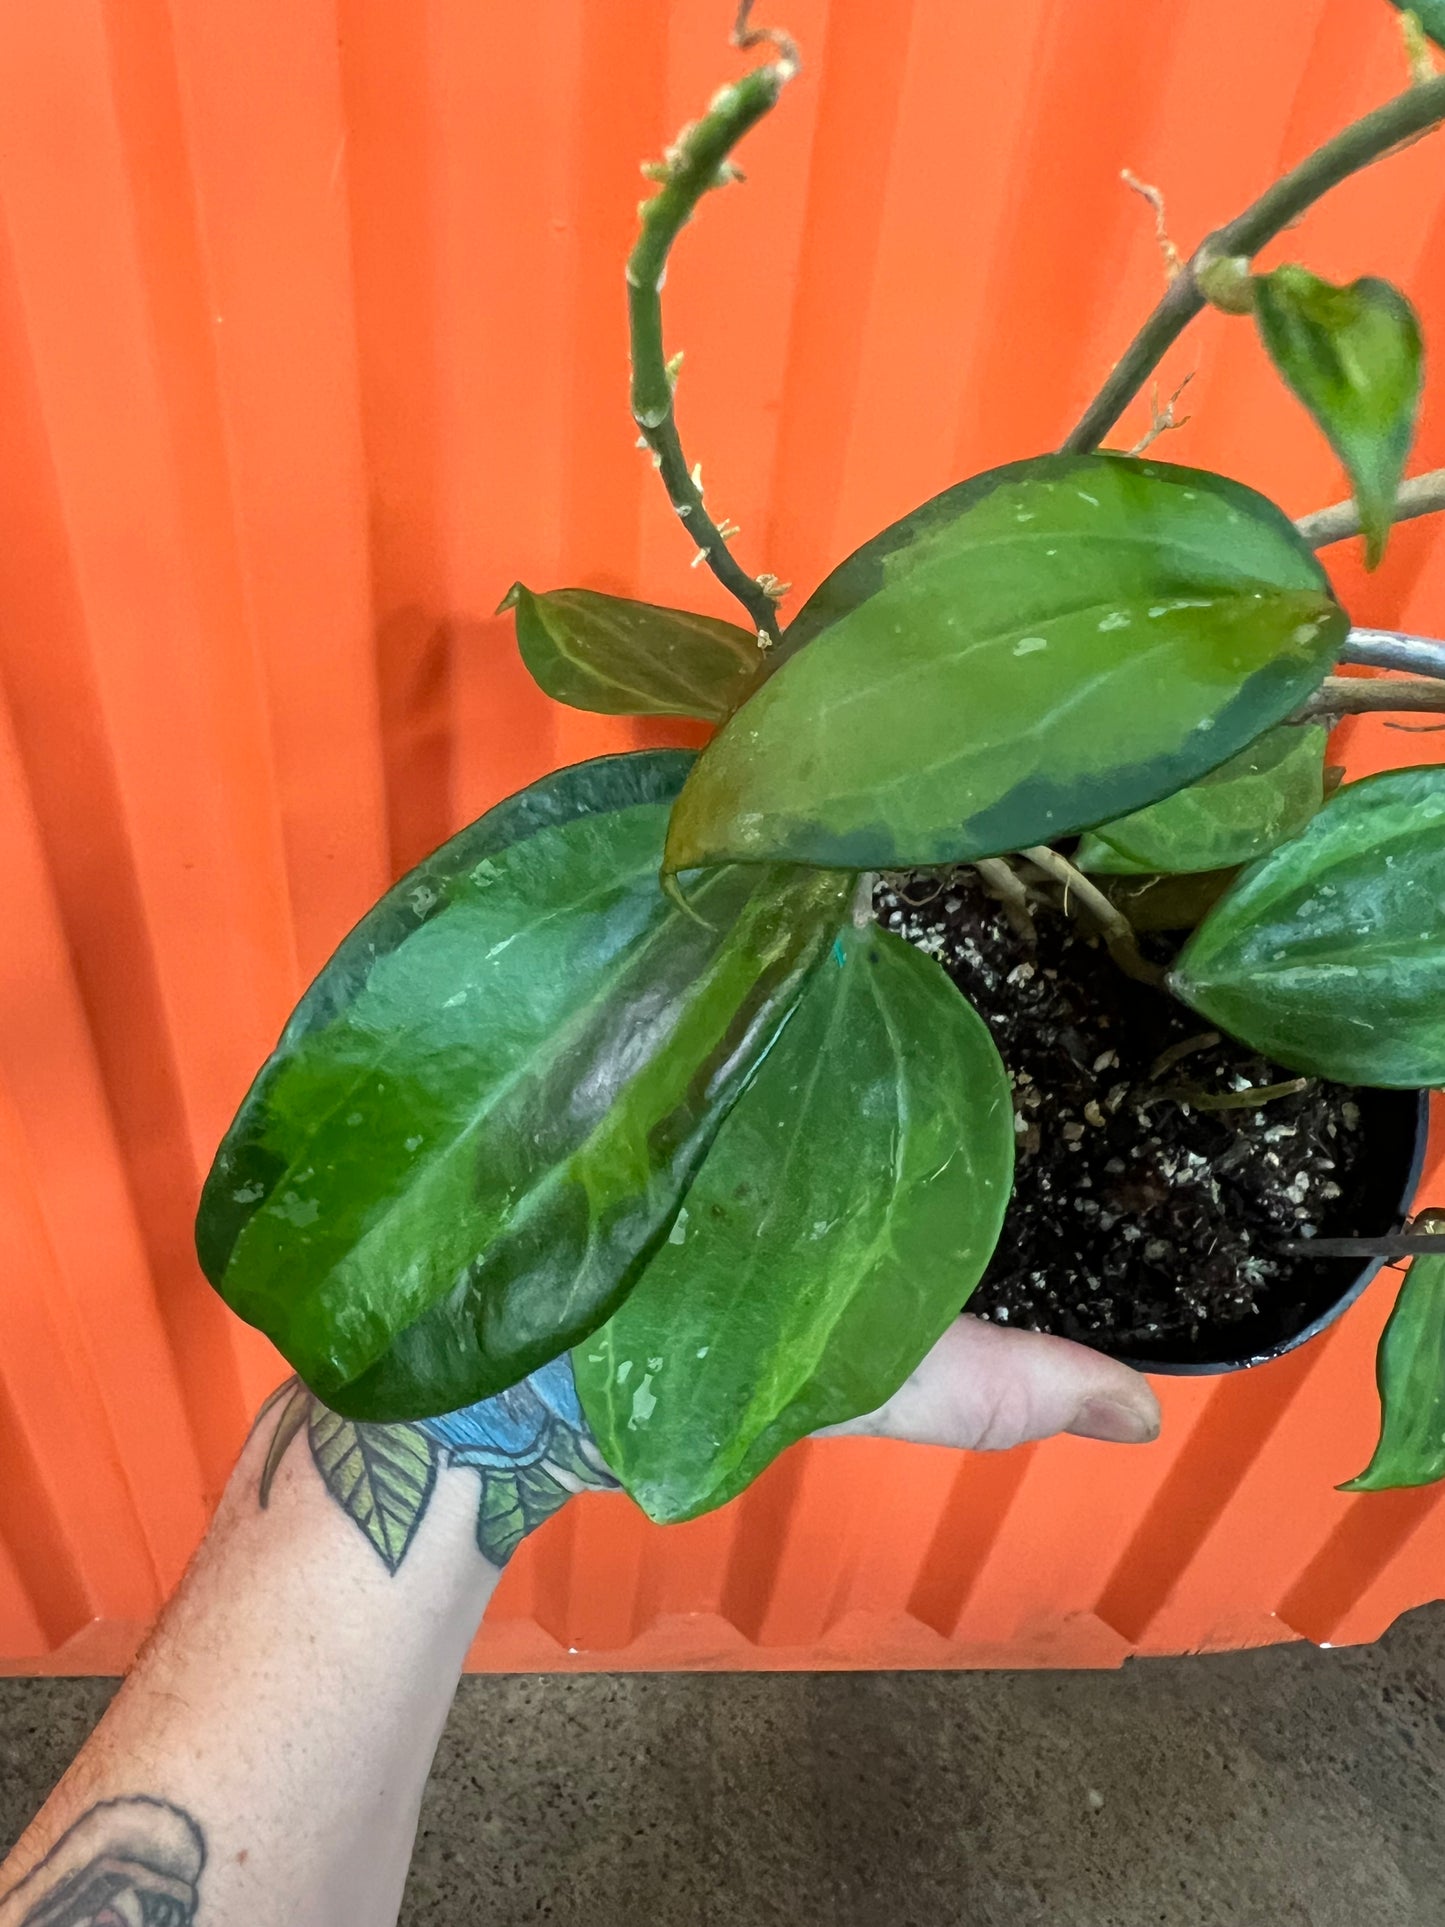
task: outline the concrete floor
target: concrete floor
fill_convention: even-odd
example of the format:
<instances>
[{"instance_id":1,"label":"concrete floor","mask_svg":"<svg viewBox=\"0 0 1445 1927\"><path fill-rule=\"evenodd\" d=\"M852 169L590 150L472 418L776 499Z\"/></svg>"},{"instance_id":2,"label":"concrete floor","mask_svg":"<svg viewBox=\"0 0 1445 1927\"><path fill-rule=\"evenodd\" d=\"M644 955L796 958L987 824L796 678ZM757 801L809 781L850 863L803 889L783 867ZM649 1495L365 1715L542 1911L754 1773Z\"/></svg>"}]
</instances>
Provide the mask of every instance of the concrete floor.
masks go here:
<instances>
[{"instance_id":1,"label":"concrete floor","mask_svg":"<svg viewBox=\"0 0 1445 1927\"><path fill-rule=\"evenodd\" d=\"M536 1920L586 1927L1068 1927L1441 1927L1445 1906L1445 1605L1413 1614L1374 1649L1321 1653L1299 1647L1218 1659L1146 1662L1109 1674L473 1678L464 1683L437 1760L404 1917L405 1927L505 1927ZM9 1844L105 1705L109 1681L0 1681L0 1851Z\"/></svg>"}]
</instances>

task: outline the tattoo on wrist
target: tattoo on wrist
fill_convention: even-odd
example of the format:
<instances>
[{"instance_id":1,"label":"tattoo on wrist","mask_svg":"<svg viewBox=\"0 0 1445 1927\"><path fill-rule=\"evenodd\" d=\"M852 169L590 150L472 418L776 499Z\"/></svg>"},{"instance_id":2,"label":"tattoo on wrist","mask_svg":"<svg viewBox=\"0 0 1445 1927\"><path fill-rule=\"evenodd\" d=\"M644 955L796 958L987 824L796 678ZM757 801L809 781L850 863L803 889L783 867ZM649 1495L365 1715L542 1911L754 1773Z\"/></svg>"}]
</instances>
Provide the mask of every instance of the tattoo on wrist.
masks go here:
<instances>
[{"instance_id":1,"label":"tattoo on wrist","mask_svg":"<svg viewBox=\"0 0 1445 1927\"><path fill-rule=\"evenodd\" d=\"M476 1541L484 1558L503 1567L523 1537L582 1489L614 1489L617 1484L600 1457L577 1398L570 1360L563 1355L500 1395L440 1418L387 1424L357 1422L335 1415L297 1380L289 1380L264 1406L257 1425L277 1414L259 1485L259 1503L266 1506L280 1461L302 1431L328 1493L359 1529L392 1575L400 1568L432 1497L439 1469L448 1466L476 1469L481 1478Z\"/></svg>"},{"instance_id":2,"label":"tattoo on wrist","mask_svg":"<svg viewBox=\"0 0 1445 1927\"><path fill-rule=\"evenodd\" d=\"M99 1802L82 1814L37 1866L0 1901L0 1927L189 1927L196 1920L206 1849L203 1831L188 1813L165 1801L145 1795Z\"/></svg>"}]
</instances>

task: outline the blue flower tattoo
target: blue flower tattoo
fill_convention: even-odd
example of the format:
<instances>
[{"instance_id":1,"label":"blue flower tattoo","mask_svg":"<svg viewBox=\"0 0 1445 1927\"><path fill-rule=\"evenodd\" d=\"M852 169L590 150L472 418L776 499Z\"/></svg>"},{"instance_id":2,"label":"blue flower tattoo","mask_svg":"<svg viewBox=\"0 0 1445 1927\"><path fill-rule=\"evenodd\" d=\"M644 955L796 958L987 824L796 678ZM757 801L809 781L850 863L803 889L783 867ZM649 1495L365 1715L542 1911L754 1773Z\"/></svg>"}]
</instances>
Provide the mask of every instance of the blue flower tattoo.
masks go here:
<instances>
[{"instance_id":1,"label":"blue flower tattoo","mask_svg":"<svg viewBox=\"0 0 1445 1927\"><path fill-rule=\"evenodd\" d=\"M551 1515L570 1495L585 1488L613 1488L617 1484L597 1452L578 1399L570 1360L564 1354L503 1393L443 1417L418 1422L450 1464L478 1469L482 1483L477 1532L479 1549L494 1565L504 1565L524 1536Z\"/></svg>"}]
</instances>

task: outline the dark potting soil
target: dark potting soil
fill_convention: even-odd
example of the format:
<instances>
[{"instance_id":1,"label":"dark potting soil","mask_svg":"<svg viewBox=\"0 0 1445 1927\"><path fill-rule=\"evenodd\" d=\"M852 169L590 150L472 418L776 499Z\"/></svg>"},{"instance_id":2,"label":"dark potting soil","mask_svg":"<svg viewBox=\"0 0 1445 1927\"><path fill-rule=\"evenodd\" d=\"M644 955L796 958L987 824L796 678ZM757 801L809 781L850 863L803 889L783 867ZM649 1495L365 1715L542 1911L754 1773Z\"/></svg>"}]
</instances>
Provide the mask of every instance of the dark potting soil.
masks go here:
<instances>
[{"instance_id":1,"label":"dark potting soil","mask_svg":"<svg viewBox=\"0 0 1445 1927\"><path fill-rule=\"evenodd\" d=\"M1285 1343L1340 1298L1365 1260L1320 1260L1281 1253L1280 1242L1314 1236L1374 1236L1397 1226L1417 1132L1418 1102L1412 1093L1364 1091L1312 1079L1302 1090L1250 1108L1199 1109L1189 1093L1235 1093L1288 1080L1292 1075L1227 1037L1210 1042L1206 1022L1169 996L1129 979L1079 922L1047 904L1035 906L1036 948L1015 933L970 868L950 875L884 879L875 898L879 921L937 959L988 1022L1014 1085L1017 1162L1014 1194L997 1251L967 1309L996 1322L1054 1332L1142 1361L1222 1362L1247 1359Z\"/></svg>"}]
</instances>

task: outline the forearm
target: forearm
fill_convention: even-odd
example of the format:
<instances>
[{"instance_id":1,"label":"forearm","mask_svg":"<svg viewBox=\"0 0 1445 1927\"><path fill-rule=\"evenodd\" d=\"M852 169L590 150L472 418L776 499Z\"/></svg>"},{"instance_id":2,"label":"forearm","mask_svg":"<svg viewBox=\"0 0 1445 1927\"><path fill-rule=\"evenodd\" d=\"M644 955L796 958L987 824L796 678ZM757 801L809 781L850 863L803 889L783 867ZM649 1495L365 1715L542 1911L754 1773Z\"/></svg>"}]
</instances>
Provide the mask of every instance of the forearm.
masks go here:
<instances>
[{"instance_id":1,"label":"forearm","mask_svg":"<svg viewBox=\"0 0 1445 1927\"><path fill-rule=\"evenodd\" d=\"M0 1927L184 1927L199 1916L205 1927L390 1927L396 1918L424 1782L466 1651L504 1562L521 1538L582 1486L612 1485L582 1416L565 1357L495 1399L419 1426L349 1427L294 1389L263 1414L185 1585L96 1734L0 1873ZM1067 1429L1091 1438L1143 1441L1156 1435L1159 1411L1147 1384L1127 1367L1056 1338L998 1328L960 1318L884 1408L842 1429L972 1448L1000 1448Z\"/></svg>"},{"instance_id":2,"label":"forearm","mask_svg":"<svg viewBox=\"0 0 1445 1927\"><path fill-rule=\"evenodd\" d=\"M210 1533L177 1597L94 1736L0 1874L0 1927L141 1923L178 1927L197 1915L209 1924L387 1927L396 1919L425 1779L465 1656L499 1572L478 1550L479 1499L496 1513L524 1470L536 1498L529 1524L565 1493L543 1459L523 1466L454 1466L450 1449L410 1428L345 1428L314 1405L284 1399L264 1415L238 1464ZM139 1899L148 1889L170 1909L145 1912ZM501 1559L511 1544L483 1528L483 1537ZM477 1429L475 1414L450 1422ZM570 1432L553 1448L578 1447Z\"/></svg>"}]
</instances>

